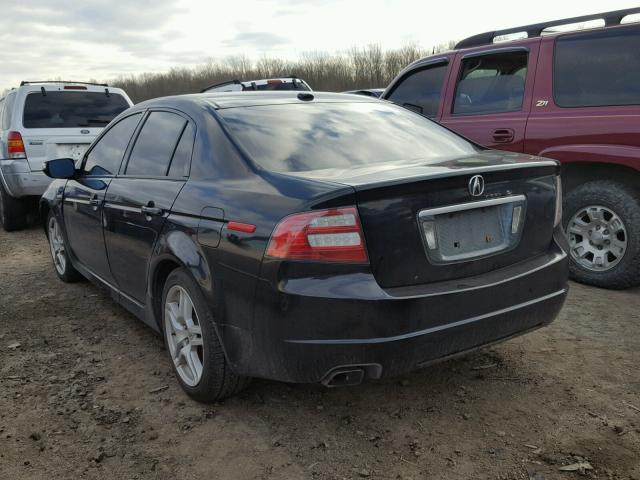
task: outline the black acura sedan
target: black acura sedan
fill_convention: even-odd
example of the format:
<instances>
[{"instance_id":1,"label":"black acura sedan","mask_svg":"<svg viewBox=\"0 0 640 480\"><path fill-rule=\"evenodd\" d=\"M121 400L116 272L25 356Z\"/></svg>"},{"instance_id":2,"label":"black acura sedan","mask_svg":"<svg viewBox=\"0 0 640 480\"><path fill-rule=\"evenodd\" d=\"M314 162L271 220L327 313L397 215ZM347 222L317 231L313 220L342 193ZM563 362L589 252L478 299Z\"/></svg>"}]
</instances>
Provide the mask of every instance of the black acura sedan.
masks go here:
<instances>
[{"instance_id":1,"label":"black acura sedan","mask_svg":"<svg viewBox=\"0 0 640 480\"><path fill-rule=\"evenodd\" d=\"M57 275L65 282L85 277L109 290L113 299L163 335L180 385L194 398L206 402L238 393L251 376L291 382L319 382L329 386L349 385L398 374L550 324L562 306L567 292L567 244L561 229L559 168L556 162L525 155L485 150L412 111L367 97L322 93L273 92L200 94L161 98L139 104L119 115L94 142L77 168L71 159L51 160L44 171L55 179L41 200L41 209Z\"/></svg>"}]
</instances>

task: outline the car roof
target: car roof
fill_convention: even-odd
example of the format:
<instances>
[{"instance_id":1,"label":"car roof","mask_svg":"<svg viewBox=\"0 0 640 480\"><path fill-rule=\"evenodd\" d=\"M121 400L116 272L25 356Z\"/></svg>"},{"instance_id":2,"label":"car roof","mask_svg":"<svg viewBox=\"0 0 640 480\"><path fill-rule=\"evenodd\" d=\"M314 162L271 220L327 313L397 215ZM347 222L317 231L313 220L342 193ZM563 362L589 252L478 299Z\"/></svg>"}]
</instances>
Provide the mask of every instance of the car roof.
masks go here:
<instances>
[{"instance_id":1,"label":"car roof","mask_svg":"<svg viewBox=\"0 0 640 480\"><path fill-rule=\"evenodd\" d=\"M173 107L177 108L185 104L192 104L208 105L215 109L221 109L241 107L306 103L364 103L381 102L377 98L340 93L322 92L271 91L263 92L217 92L181 95L154 99L137 104L135 108L169 108ZM305 97L312 96L309 100L300 98L301 95Z\"/></svg>"}]
</instances>

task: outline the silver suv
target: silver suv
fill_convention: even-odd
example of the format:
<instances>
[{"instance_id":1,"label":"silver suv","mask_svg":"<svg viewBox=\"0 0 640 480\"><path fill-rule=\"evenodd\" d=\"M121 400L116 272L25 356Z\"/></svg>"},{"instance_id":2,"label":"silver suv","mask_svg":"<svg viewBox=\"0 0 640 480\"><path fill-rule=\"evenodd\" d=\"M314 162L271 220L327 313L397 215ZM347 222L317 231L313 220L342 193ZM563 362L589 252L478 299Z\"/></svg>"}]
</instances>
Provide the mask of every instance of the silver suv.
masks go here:
<instances>
[{"instance_id":1,"label":"silver suv","mask_svg":"<svg viewBox=\"0 0 640 480\"><path fill-rule=\"evenodd\" d=\"M255 91L287 91L291 90L308 91L313 90L305 81L294 76L286 77L265 79L246 81L232 80L208 86L199 92L201 93L226 92Z\"/></svg>"},{"instance_id":2,"label":"silver suv","mask_svg":"<svg viewBox=\"0 0 640 480\"><path fill-rule=\"evenodd\" d=\"M56 81L52 82L22 82L20 87L9 90L0 101L0 223L6 231L17 230L24 227L33 197L41 197L51 180L42 173L43 163L48 160L65 157L80 160L91 143L113 118L131 106L132 102L123 90L109 87L105 84L94 84Z\"/></svg>"}]
</instances>

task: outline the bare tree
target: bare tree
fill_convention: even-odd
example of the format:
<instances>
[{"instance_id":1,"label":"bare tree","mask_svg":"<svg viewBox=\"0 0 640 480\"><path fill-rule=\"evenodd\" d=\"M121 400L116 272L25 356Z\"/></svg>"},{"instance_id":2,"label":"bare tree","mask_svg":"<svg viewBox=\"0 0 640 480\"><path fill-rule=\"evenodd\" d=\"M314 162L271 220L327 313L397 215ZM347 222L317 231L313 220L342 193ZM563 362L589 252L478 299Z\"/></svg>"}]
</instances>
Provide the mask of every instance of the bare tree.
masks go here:
<instances>
[{"instance_id":1,"label":"bare tree","mask_svg":"<svg viewBox=\"0 0 640 480\"><path fill-rule=\"evenodd\" d=\"M292 61L264 56L254 62L245 55L230 57L217 61L213 59L202 65L194 68L175 68L163 73L145 73L117 78L108 83L125 89L135 103L154 97L198 92L205 87L212 84L235 79L246 80L294 75L307 81L315 91L341 91L365 88L384 87L408 64L424 56L452 49L456 42L449 42L426 50L411 44L398 49L383 51L380 45L370 45L360 48L355 47L343 53L333 55L323 52L306 52L299 59Z\"/></svg>"}]
</instances>

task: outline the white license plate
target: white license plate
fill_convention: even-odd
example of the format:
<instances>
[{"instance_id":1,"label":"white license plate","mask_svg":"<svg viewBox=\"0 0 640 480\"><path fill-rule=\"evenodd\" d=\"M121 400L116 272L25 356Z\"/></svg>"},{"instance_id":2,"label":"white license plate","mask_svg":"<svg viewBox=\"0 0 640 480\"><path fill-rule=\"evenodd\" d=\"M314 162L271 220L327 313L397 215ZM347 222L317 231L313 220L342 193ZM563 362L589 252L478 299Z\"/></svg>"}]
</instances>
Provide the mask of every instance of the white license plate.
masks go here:
<instances>
[{"instance_id":1,"label":"white license plate","mask_svg":"<svg viewBox=\"0 0 640 480\"><path fill-rule=\"evenodd\" d=\"M90 144L57 144L57 158L71 158L77 162L81 160L88 148Z\"/></svg>"}]
</instances>

